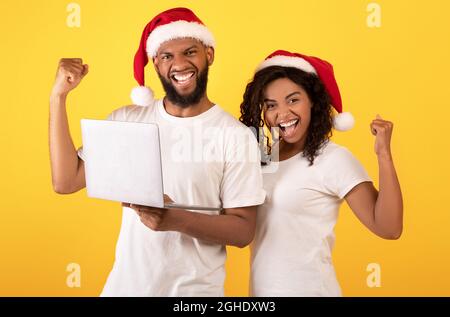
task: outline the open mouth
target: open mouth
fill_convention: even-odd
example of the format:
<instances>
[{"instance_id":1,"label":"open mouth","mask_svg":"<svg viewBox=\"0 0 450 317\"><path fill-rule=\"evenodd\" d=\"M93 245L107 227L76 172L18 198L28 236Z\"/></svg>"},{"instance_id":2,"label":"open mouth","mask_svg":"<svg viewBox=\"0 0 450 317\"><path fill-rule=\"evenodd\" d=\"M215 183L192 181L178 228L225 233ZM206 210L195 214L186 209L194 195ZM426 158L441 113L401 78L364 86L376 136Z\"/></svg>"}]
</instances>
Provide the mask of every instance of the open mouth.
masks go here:
<instances>
[{"instance_id":1,"label":"open mouth","mask_svg":"<svg viewBox=\"0 0 450 317\"><path fill-rule=\"evenodd\" d=\"M194 77L195 72L193 71L189 71L191 72L180 73L176 73L170 76L171 79L178 85L183 86L188 84Z\"/></svg>"},{"instance_id":2,"label":"open mouth","mask_svg":"<svg viewBox=\"0 0 450 317\"><path fill-rule=\"evenodd\" d=\"M279 124L278 125L278 126L280 129L282 136L282 137L287 138L288 138L294 135L296 128L297 127L300 120L298 119L294 119L292 120L283 122Z\"/></svg>"}]
</instances>

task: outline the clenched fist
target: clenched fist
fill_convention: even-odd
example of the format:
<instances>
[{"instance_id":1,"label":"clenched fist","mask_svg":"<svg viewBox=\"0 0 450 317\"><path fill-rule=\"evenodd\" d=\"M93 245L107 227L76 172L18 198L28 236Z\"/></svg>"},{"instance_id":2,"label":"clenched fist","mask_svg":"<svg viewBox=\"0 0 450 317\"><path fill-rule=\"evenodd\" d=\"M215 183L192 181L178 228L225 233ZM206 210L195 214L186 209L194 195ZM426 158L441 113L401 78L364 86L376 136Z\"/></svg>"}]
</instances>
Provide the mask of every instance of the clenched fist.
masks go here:
<instances>
[{"instance_id":1,"label":"clenched fist","mask_svg":"<svg viewBox=\"0 0 450 317\"><path fill-rule=\"evenodd\" d=\"M83 63L81 58L64 58L59 61L55 82L52 90L52 94L56 96L65 96L79 84L84 76L88 73L88 65Z\"/></svg>"},{"instance_id":2,"label":"clenched fist","mask_svg":"<svg viewBox=\"0 0 450 317\"><path fill-rule=\"evenodd\" d=\"M375 140L375 151L378 156L384 156L390 158L391 156L391 149L390 144L392 135L393 127L393 123L389 121L383 120L380 115L377 115L370 125L371 130L372 134L376 137Z\"/></svg>"}]
</instances>

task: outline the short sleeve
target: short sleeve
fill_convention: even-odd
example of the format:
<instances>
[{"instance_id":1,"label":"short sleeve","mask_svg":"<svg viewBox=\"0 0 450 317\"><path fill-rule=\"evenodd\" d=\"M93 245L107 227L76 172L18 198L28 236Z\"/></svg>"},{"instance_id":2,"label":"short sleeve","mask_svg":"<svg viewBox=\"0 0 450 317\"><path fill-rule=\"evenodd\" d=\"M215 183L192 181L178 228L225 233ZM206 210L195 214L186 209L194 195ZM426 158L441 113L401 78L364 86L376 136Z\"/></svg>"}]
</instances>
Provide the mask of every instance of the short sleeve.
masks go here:
<instances>
[{"instance_id":1,"label":"short sleeve","mask_svg":"<svg viewBox=\"0 0 450 317\"><path fill-rule=\"evenodd\" d=\"M126 121L126 113L127 107L123 107L118 109L117 109L112 112L107 116L106 120L119 121ZM83 146L81 146L77 149L77 153L78 157L84 161L85 161L85 159L83 151Z\"/></svg>"},{"instance_id":2,"label":"short sleeve","mask_svg":"<svg viewBox=\"0 0 450 317\"><path fill-rule=\"evenodd\" d=\"M84 161L85 161L85 158L83 152L83 146L80 146L77 150L77 154L80 159Z\"/></svg>"},{"instance_id":3,"label":"short sleeve","mask_svg":"<svg viewBox=\"0 0 450 317\"><path fill-rule=\"evenodd\" d=\"M226 142L224 172L221 184L221 197L223 208L234 208L259 205L263 203L265 199L265 192L263 188L263 183L260 159L260 154L257 142L255 137L247 127L232 128L231 134L227 132L227 138Z\"/></svg>"},{"instance_id":4,"label":"short sleeve","mask_svg":"<svg viewBox=\"0 0 450 317\"><path fill-rule=\"evenodd\" d=\"M328 159L323 175L323 185L328 193L338 197L342 199L357 185L364 182L372 182L366 171L359 161L356 159L350 151L343 147L340 147L335 149Z\"/></svg>"}]
</instances>

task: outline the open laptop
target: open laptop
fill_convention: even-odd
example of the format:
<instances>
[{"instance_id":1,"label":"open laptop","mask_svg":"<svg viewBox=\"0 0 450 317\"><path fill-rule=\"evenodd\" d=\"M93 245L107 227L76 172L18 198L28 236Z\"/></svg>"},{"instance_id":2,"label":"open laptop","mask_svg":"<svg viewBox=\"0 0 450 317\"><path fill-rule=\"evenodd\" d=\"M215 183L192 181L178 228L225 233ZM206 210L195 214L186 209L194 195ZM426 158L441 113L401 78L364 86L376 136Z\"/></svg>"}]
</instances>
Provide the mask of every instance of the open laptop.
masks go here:
<instances>
[{"instance_id":1,"label":"open laptop","mask_svg":"<svg viewBox=\"0 0 450 317\"><path fill-rule=\"evenodd\" d=\"M173 203L164 203L163 179L159 132L157 124L100 120L82 119L81 123L87 194L90 197L136 204L161 208L177 208L191 210L219 211L223 208L216 206L207 206L185 205Z\"/></svg>"}]
</instances>

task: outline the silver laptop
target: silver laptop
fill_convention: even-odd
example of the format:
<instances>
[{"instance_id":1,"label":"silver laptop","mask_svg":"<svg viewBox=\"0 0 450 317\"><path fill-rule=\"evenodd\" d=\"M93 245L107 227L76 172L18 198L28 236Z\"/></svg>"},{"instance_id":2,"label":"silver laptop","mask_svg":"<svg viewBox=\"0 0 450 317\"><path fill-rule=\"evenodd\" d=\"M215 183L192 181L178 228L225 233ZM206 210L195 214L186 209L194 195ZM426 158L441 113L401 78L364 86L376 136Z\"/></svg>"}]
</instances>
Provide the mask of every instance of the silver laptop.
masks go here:
<instances>
[{"instance_id":1,"label":"silver laptop","mask_svg":"<svg viewBox=\"0 0 450 317\"><path fill-rule=\"evenodd\" d=\"M98 120L82 119L81 123L87 194L90 197L136 204L161 208L177 208L191 210L221 211L221 206L207 206L187 205L172 203L164 203L163 179L159 132L156 124L147 123L125 122L105 120Z\"/></svg>"}]
</instances>

